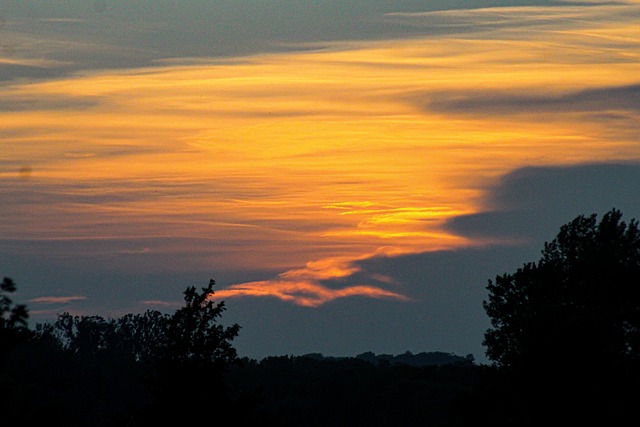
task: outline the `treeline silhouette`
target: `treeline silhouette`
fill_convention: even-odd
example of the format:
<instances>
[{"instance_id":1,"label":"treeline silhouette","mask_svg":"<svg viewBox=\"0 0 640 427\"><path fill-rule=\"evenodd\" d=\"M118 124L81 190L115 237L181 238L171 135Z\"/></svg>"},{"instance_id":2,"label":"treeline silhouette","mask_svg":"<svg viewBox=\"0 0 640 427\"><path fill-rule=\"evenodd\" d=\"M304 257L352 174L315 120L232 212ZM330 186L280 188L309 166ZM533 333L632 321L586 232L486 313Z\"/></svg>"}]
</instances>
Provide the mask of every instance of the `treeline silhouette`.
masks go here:
<instances>
[{"instance_id":1,"label":"treeline silhouette","mask_svg":"<svg viewBox=\"0 0 640 427\"><path fill-rule=\"evenodd\" d=\"M214 280L199 291L189 286L184 292L184 306L171 314L151 310L114 319L61 313L55 322L28 327L28 307L12 302L16 284L6 276L0 285L0 415L3 425L41 423L70 426L134 426L157 425L173 420L182 424L231 422L278 426L529 426L598 424L622 425L637 417L636 407L640 394L640 234L637 221L623 222L621 213L613 208L598 221L596 215L580 216L563 226L555 239L545 244L539 261L526 263L513 273L499 275L488 283L488 299L482 303L492 323L483 340L491 365L477 365L472 357L440 352L407 353L396 355L377 355L369 351L353 357L330 357L317 353L300 356L270 356L261 360L239 357L231 342L239 335L240 325L222 326L219 322L225 309L224 301L215 302Z\"/></svg>"},{"instance_id":2,"label":"treeline silhouette","mask_svg":"<svg viewBox=\"0 0 640 427\"><path fill-rule=\"evenodd\" d=\"M456 355L452 353L447 353L439 351L423 352L415 354L409 351L398 355L384 354L376 354L370 351L354 356L358 359L370 362L376 365L383 364L402 364L412 366L427 366L455 364L473 364L475 359L473 355L469 354L464 357ZM325 356L320 353L311 353L303 355L303 357L324 360L338 360L345 359L345 357Z\"/></svg>"},{"instance_id":3,"label":"treeline silhouette","mask_svg":"<svg viewBox=\"0 0 640 427\"><path fill-rule=\"evenodd\" d=\"M456 404L459 394L471 390L483 368L475 366L472 355L464 357L441 352L393 355L366 353L353 357L327 357L318 353L299 356L272 356L259 360L238 356L230 342L238 335L239 325L224 327L217 323L224 310L224 302L213 302L213 280L198 293L192 286L185 291L185 306L171 315L153 311L111 319L94 316L73 316L67 313L60 314L56 322L39 324L32 330L27 327L28 311L25 306L14 305L8 295L16 286L10 278L4 278L1 328L2 356L0 370L0 415L6 424L40 423L71 426L91 425L116 426L156 425L175 418L182 423L201 422L224 415L234 422L258 422L262 425L284 426L371 425L459 425Z\"/></svg>"}]
</instances>

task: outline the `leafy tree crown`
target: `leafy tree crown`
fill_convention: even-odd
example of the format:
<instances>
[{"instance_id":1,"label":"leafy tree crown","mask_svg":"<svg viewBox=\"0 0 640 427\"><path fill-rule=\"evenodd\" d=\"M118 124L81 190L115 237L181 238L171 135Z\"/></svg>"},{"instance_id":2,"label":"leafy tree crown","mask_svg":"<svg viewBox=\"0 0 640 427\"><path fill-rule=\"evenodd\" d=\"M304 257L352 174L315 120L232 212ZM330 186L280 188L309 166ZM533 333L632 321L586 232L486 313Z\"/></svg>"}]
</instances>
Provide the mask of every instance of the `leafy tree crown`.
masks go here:
<instances>
[{"instance_id":1,"label":"leafy tree crown","mask_svg":"<svg viewBox=\"0 0 640 427\"><path fill-rule=\"evenodd\" d=\"M598 221L596 214L579 216L563 226L553 241L545 243L540 261L525 264L514 273L500 275L488 283L489 298L483 303L485 311L491 319L492 328L486 331L484 342L488 357L500 366L515 367L547 362L571 364L607 363L619 366L640 360L640 233L636 219L624 222L620 210L612 209Z\"/></svg>"}]
</instances>

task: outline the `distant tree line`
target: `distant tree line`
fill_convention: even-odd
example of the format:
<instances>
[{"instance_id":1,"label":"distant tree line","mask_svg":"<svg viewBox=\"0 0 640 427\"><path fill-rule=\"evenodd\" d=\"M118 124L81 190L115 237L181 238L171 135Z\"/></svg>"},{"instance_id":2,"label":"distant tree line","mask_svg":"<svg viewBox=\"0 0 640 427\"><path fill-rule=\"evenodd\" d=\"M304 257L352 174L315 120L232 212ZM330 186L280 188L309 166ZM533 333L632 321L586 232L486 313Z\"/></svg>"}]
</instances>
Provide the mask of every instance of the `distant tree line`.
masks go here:
<instances>
[{"instance_id":1,"label":"distant tree line","mask_svg":"<svg viewBox=\"0 0 640 427\"><path fill-rule=\"evenodd\" d=\"M357 359L367 361L374 364L400 364L419 367L424 366L438 366L454 364L467 365L472 365L476 359L471 353L464 357L451 353L447 353L438 351L414 353L408 351L399 355L381 354L376 354L372 352L365 352L354 357Z\"/></svg>"},{"instance_id":2,"label":"distant tree line","mask_svg":"<svg viewBox=\"0 0 640 427\"><path fill-rule=\"evenodd\" d=\"M176 420L182 424L218 422L223 419L266 426L529 426L597 424L620 425L637 418L635 406L640 396L640 234L637 221L624 222L620 211L612 209L598 221L596 215L580 216L563 226L552 241L545 243L541 259L489 281L484 309L492 322L483 339L490 365L476 365L471 354L464 357L442 352L377 355L369 351L353 357L327 357L317 353L300 356L272 356L259 360L239 357L231 342L239 335L240 325L222 326L219 321L225 309L224 301L214 302L213 280L198 292L194 286L184 290L184 306L171 315L152 310L115 319L61 313L55 321L28 328L28 307L12 302L16 284L8 277L0 284L0 419L6 425L38 423L72 426L146 426Z\"/></svg>"}]
</instances>

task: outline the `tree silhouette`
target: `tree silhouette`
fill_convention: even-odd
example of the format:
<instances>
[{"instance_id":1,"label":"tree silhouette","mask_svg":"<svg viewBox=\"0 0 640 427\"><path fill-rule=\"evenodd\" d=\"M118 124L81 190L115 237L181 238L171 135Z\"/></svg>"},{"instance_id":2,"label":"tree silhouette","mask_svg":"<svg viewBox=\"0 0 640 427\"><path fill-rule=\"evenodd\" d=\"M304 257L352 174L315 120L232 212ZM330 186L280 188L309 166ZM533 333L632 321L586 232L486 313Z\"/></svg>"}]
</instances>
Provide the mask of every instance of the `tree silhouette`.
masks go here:
<instances>
[{"instance_id":1,"label":"tree silhouette","mask_svg":"<svg viewBox=\"0 0 640 427\"><path fill-rule=\"evenodd\" d=\"M238 335L240 326L236 324L226 327L217 323L225 308L224 301L217 302L213 300L215 280L210 280L209 284L199 294L194 287L187 288L184 293L185 305L171 316L164 320L163 336L159 337L159 341L162 345L157 359L155 373L150 382L153 400L150 410L145 416L147 421L160 423L178 417L182 423L202 422L200 410L206 408L211 412L230 411L234 406L229 389L224 377L229 367L238 360L236 351L230 342Z\"/></svg>"},{"instance_id":2,"label":"tree silhouette","mask_svg":"<svg viewBox=\"0 0 640 427\"><path fill-rule=\"evenodd\" d=\"M185 305L172 315L153 310L149 310L140 314L128 314L120 318L106 319L100 316L73 316L68 313L59 314L55 322L36 325L36 340L54 342L64 351L76 356L90 356L103 353L127 355L134 361L160 361L170 363L212 364L226 367L236 360L237 354L231 342L238 335L240 326L236 324L226 327L217 323L225 309L224 301L216 302L212 299L215 281L211 280L207 286L199 294L194 287L188 287L184 292Z\"/></svg>"},{"instance_id":3,"label":"tree silhouette","mask_svg":"<svg viewBox=\"0 0 640 427\"><path fill-rule=\"evenodd\" d=\"M28 339L29 333L27 320L29 316L26 305L20 304L15 304L8 295L15 292L17 288L15 282L10 278L4 277L0 285L0 344L0 372L4 367L10 353L14 348Z\"/></svg>"},{"instance_id":4,"label":"tree silhouette","mask_svg":"<svg viewBox=\"0 0 640 427\"><path fill-rule=\"evenodd\" d=\"M623 402L631 396L637 396L638 364L640 357L640 233L636 219L624 223L621 211L612 208L598 223L596 215L578 217L563 226L553 241L545 243L539 262L526 263L513 274L502 274L488 284L488 301L484 301L484 308L491 320L492 327L486 331L484 341L488 357L497 365L510 373L520 392L537 408L536 412L541 418L545 412L539 408L562 410L574 417L580 413L593 422L595 414L610 420L625 409ZM579 411L590 407L590 412Z\"/></svg>"},{"instance_id":5,"label":"tree silhouette","mask_svg":"<svg viewBox=\"0 0 640 427\"><path fill-rule=\"evenodd\" d=\"M0 369L0 413L4 422L46 422L58 425L148 425L174 419L189 423L201 420L201 408L228 412L234 408L245 410L242 415L249 415L251 408L243 402L237 402L226 382L226 373L230 365L237 361L236 351L231 342L238 334L240 326L236 325L225 327L218 323L225 309L224 302L213 301L213 280L199 292L192 286L184 291L185 305L172 314L150 310L139 314L130 314L115 319L98 316L74 316L68 313L59 314L55 322L38 324L32 332L27 327L27 311L25 306L14 304L6 294L16 291L12 279L4 278L0 303L0 352L8 369Z\"/></svg>"},{"instance_id":6,"label":"tree silhouette","mask_svg":"<svg viewBox=\"0 0 640 427\"><path fill-rule=\"evenodd\" d=\"M0 284L0 290L2 294L0 298L0 330L17 329L27 327L28 312L26 305L16 304L9 298L8 294L16 291L17 289L15 282L10 278L4 277L2 282Z\"/></svg>"},{"instance_id":7,"label":"tree silhouette","mask_svg":"<svg viewBox=\"0 0 640 427\"><path fill-rule=\"evenodd\" d=\"M226 307L224 301L215 302L212 298L214 294L213 287L216 281L210 280L209 284L199 294L194 287L187 288L184 293L185 306L174 313L168 321L166 333L167 345L167 357L174 362L200 364L212 364L227 366L235 361L237 357L236 349L230 343L238 335L240 326L236 324L226 327L217 323Z\"/></svg>"}]
</instances>

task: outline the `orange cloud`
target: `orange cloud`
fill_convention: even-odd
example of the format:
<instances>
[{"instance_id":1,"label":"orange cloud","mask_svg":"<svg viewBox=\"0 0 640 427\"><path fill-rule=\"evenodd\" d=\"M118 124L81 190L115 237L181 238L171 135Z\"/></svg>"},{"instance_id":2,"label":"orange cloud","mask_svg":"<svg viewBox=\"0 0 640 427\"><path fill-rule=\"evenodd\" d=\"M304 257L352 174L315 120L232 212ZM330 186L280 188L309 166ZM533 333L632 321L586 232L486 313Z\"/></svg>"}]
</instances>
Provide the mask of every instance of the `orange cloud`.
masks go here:
<instances>
[{"instance_id":1,"label":"orange cloud","mask_svg":"<svg viewBox=\"0 0 640 427\"><path fill-rule=\"evenodd\" d=\"M352 286L340 289L328 288L318 283L309 281L279 280L270 281L259 281L233 285L225 289L215 292L214 297L223 299L237 297L273 297L302 306L311 307L316 307L339 298L358 296L374 298L387 298L407 301L409 297L373 286L365 285Z\"/></svg>"},{"instance_id":2,"label":"orange cloud","mask_svg":"<svg viewBox=\"0 0 640 427\"><path fill-rule=\"evenodd\" d=\"M347 278L361 271L355 261L386 253L395 253L395 251L382 248L374 254L365 255L355 258L343 257L329 258L307 263L305 268L291 270L281 273L275 280L258 281L231 285L227 288L215 292L211 298L258 297L273 297L299 305L309 307L316 307L339 298L359 296L379 299L386 298L404 301L411 300L407 296L380 287L369 285L357 285L340 288L331 288L323 285L322 281ZM397 285L393 280L387 277L377 275L371 279L388 284Z\"/></svg>"}]
</instances>

